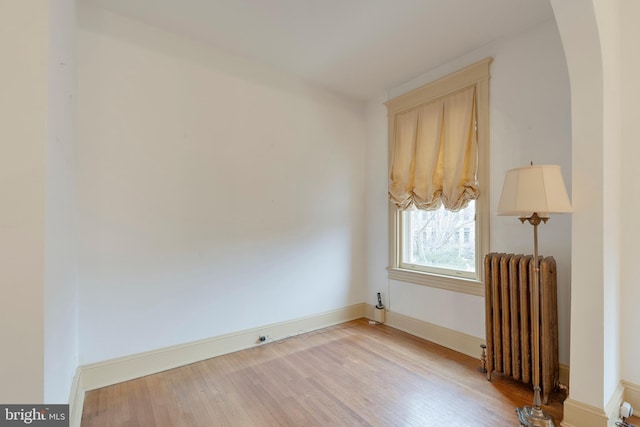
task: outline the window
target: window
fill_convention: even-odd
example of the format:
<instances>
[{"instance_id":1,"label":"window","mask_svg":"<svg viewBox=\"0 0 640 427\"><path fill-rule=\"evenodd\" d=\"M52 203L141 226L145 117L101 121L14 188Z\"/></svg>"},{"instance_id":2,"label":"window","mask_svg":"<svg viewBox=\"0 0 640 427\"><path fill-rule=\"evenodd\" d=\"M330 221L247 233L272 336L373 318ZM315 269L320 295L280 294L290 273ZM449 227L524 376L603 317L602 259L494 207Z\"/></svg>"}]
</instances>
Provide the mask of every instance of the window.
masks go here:
<instances>
[{"instance_id":1,"label":"window","mask_svg":"<svg viewBox=\"0 0 640 427\"><path fill-rule=\"evenodd\" d=\"M475 229L475 201L470 201L466 208L459 212L451 212L442 207L434 211L416 210L406 210L400 212L400 267L412 270L431 272L459 277L475 278L475 234L471 240L471 230Z\"/></svg>"},{"instance_id":2,"label":"window","mask_svg":"<svg viewBox=\"0 0 640 427\"><path fill-rule=\"evenodd\" d=\"M450 75L386 102L389 114L390 192L390 245L389 278L483 296L481 271L483 257L488 251L488 232L489 182L488 178L489 132L489 66L492 60L488 58ZM443 207L429 211L441 201L426 198L424 188L409 191L409 195L397 194L408 189L403 182L398 183L393 171L397 166L398 149L403 150L401 155L406 155L406 148L399 148L393 144L398 137L406 138L406 128L413 132L409 138L420 139L423 125L415 116L440 110L431 106L469 89L474 91L474 116L472 120L477 152L464 159L473 158L477 183L468 193L479 192L474 196L461 195L472 199L460 202L448 210ZM443 127L447 126L446 119L439 116L433 122ZM418 177L415 160L411 160L410 171ZM414 157L418 149L412 148ZM417 204L422 209L414 209ZM416 128L407 127L406 123ZM421 176L432 176L428 173Z\"/></svg>"}]
</instances>

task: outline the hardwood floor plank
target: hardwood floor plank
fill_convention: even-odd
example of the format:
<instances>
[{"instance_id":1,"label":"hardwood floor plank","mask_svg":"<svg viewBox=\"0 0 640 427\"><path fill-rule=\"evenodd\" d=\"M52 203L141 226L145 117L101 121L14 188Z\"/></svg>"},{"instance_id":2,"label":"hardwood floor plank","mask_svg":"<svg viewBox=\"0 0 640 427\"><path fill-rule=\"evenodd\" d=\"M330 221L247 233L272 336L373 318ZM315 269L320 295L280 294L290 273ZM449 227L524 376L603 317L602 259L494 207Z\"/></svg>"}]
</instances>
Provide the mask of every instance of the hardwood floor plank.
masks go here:
<instances>
[{"instance_id":1,"label":"hardwood floor plank","mask_svg":"<svg viewBox=\"0 0 640 427\"><path fill-rule=\"evenodd\" d=\"M82 427L121 426L445 426L493 427L518 425L514 407L532 403L532 387L498 375L490 382L476 369L480 361L383 325L370 325L364 318L337 326L207 360L146 377L87 392L82 421ZM562 416L562 396L556 394L546 408L559 424Z\"/></svg>"}]
</instances>

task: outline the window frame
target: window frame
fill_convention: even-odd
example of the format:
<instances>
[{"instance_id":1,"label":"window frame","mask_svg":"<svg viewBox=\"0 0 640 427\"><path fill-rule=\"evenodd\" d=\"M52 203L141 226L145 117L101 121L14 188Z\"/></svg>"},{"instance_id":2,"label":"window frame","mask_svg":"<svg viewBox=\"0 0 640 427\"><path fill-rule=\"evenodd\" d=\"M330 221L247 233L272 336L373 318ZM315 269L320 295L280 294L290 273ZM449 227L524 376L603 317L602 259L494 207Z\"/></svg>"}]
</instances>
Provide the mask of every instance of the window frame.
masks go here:
<instances>
[{"instance_id":1,"label":"window frame","mask_svg":"<svg viewBox=\"0 0 640 427\"><path fill-rule=\"evenodd\" d=\"M489 204L490 200L489 161L489 69L493 58L488 58L385 102L388 110L388 156L390 169L392 156L395 120L397 115L472 85L476 85L478 165L477 171L480 195L476 202L476 223L475 227L476 251L476 278L457 277L452 275L438 274L435 270L413 269L401 267L400 251L402 242L401 229L401 212L393 203L389 202L389 263L387 268L389 279L433 287L480 296L484 296L483 259L489 251Z\"/></svg>"}]
</instances>

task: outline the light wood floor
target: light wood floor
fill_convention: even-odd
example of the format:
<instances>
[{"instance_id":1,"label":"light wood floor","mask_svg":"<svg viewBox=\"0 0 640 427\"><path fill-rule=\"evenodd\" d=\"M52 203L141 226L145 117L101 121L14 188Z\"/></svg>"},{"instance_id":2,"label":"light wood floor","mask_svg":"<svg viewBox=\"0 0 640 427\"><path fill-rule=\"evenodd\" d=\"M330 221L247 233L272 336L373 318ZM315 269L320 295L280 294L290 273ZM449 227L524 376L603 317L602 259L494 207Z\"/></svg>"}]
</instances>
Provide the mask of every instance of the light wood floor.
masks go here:
<instances>
[{"instance_id":1,"label":"light wood floor","mask_svg":"<svg viewBox=\"0 0 640 427\"><path fill-rule=\"evenodd\" d=\"M430 426L502 427L519 425L513 408L532 403L531 388L495 374L491 383L477 370L480 361L383 325L372 325L362 319L318 331L305 334L138 379L88 392L85 398L82 426ZM559 422L562 418L562 395L553 395L550 404L544 408Z\"/></svg>"}]
</instances>

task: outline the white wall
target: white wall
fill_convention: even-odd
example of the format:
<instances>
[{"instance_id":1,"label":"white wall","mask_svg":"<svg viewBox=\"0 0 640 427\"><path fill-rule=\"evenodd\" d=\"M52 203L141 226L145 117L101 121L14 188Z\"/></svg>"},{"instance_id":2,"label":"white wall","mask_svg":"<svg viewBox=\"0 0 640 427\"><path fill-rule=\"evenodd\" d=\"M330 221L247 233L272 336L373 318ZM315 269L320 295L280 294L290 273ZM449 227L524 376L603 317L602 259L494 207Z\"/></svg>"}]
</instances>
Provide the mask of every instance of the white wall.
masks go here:
<instances>
[{"instance_id":1,"label":"white wall","mask_svg":"<svg viewBox=\"0 0 640 427\"><path fill-rule=\"evenodd\" d=\"M0 403L67 403L76 362L76 301L75 226L74 158L73 89L75 85L73 56L75 15L75 0L43 0L26 2L1 2L0 7L0 49L3 53L0 106L0 113L5 119L0 127L3 154L0 158L0 182L2 198L0 213L0 257L2 264L0 275L3 304L0 314L0 341L2 345L2 362L0 366Z\"/></svg>"},{"instance_id":2,"label":"white wall","mask_svg":"<svg viewBox=\"0 0 640 427\"><path fill-rule=\"evenodd\" d=\"M367 124L366 169L365 173L366 191L366 269L366 281L367 287L365 300L372 305L377 304L376 293L380 292L383 296L385 305L389 306L387 273L385 269L388 265L389 251L388 247L389 241L388 210L389 197L388 192L388 183L387 110L384 104L389 98L385 95L378 99L368 102L366 108Z\"/></svg>"},{"instance_id":3,"label":"white wall","mask_svg":"<svg viewBox=\"0 0 640 427\"><path fill-rule=\"evenodd\" d=\"M363 247L365 119L363 105L293 81L275 71L209 50L194 42L85 5L79 10L78 91L80 266L80 363L89 363L337 309L363 301Z\"/></svg>"},{"instance_id":4,"label":"white wall","mask_svg":"<svg viewBox=\"0 0 640 427\"><path fill-rule=\"evenodd\" d=\"M603 238L602 253L603 275L602 285L603 363L603 393L602 404L606 406L619 384L620 378L620 291L621 269L621 153L621 103L620 18L619 1L601 2L597 0L594 4L597 21L602 55L603 105L602 142L600 148L601 156L596 155L597 151L593 149L595 159L602 167L602 232ZM593 200L600 198L597 193L593 194L590 188L583 188L584 195ZM588 160L577 169L586 172L591 169ZM596 221L592 226L598 226ZM573 146L580 150L580 146Z\"/></svg>"},{"instance_id":5,"label":"white wall","mask_svg":"<svg viewBox=\"0 0 640 427\"><path fill-rule=\"evenodd\" d=\"M635 266L640 256L640 228L637 214L640 210L640 195L637 184L637 159L640 159L640 145L638 141L637 125L640 118L640 82L637 77L640 73L640 56L637 43L640 38L640 28L637 24L637 18L640 14L640 2L623 0L621 9L622 37L621 51L622 71L622 107L621 111L622 127L621 139L622 143L622 204L621 208L622 226L622 236L621 265L622 271L621 302L621 331L622 379L640 386L640 365L637 360L640 353L640 311L637 306L640 299L640 280Z\"/></svg>"},{"instance_id":6,"label":"white wall","mask_svg":"<svg viewBox=\"0 0 640 427\"><path fill-rule=\"evenodd\" d=\"M0 256L1 262L0 281L3 302L0 311L0 341L2 345L0 369L0 403L43 402L43 362L44 344L43 317L45 181L45 151L47 96L47 7L44 1L22 2L0 2L0 44L2 76L0 80L0 114L3 119L0 128L0 141L2 148L0 159L0 193L3 197L0 212Z\"/></svg>"},{"instance_id":7,"label":"white wall","mask_svg":"<svg viewBox=\"0 0 640 427\"><path fill-rule=\"evenodd\" d=\"M386 109L381 103L488 56L492 57L490 89L490 163L491 230L490 247L492 251L533 253L533 232L531 226L523 225L514 217L496 217L496 211L505 173L508 169L528 164L530 160L537 164L552 163L561 165L567 188L571 192L571 142L569 82L564 54L555 22L551 21L532 29L494 42L429 72L401 86L389 90L388 94L368 104L367 185L367 211L372 212L367 225L367 299L372 302L376 292L382 292L387 295L390 310L475 336L484 337L484 298L388 280L385 268L388 263L387 206L387 150ZM569 364L569 311L571 270L571 215L557 215L539 229L540 254L555 256L558 263L560 362Z\"/></svg>"},{"instance_id":8,"label":"white wall","mask_svg":"<svg viewBox=\"0 0 640 427\"><path fill-rule=\"evenodd\" d=\"M44 403L68 403L71 383L77 364L77 236L75 113L75 54L76 32L75 0L49 0L48 57L48 106L46 156L46 208L45 231L44 344Z\"/></svg>"}]
</instances>

